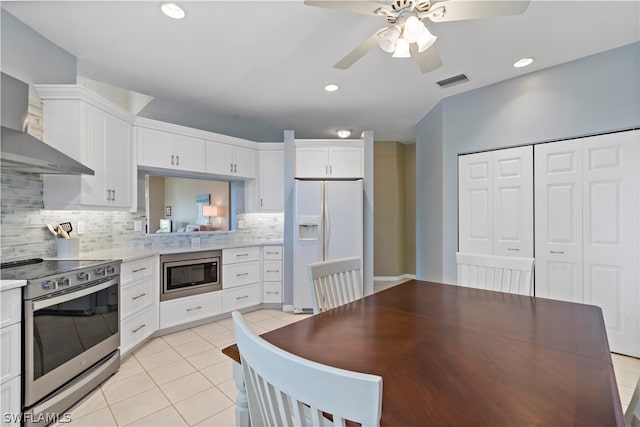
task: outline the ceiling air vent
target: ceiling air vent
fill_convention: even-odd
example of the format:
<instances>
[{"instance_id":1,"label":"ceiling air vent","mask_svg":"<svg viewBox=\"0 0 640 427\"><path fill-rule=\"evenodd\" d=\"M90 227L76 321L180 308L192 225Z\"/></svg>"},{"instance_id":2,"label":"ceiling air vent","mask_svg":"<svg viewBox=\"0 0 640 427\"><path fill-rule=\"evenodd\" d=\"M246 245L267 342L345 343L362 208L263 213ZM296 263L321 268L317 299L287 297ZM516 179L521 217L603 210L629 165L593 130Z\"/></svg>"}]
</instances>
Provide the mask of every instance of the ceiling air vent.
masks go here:
<instances>
[{"instance_id":1,"label":"ceiling air vent","mask_svg":"<svg viewBox=\"0 0 640 427\"><path fill-rule=\"evenodd\" d=\"M466 82L470 79L464 74L460 74L437 82L437 83L440 87L445 88L458 84Z\"/></svg>"}]
</instances>

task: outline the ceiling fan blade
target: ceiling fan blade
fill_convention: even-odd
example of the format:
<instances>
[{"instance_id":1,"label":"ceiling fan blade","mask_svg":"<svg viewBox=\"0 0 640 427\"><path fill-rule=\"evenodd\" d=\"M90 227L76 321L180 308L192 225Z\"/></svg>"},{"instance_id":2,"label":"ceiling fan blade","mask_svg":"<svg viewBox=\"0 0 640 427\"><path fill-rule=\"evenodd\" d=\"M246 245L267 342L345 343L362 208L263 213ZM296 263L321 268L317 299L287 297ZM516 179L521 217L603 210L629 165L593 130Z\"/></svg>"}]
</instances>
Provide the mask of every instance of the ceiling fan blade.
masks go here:
<instances>
[{"instance_id":1,"label":"ceiling fan blade","mask_svg":"<svg viewBox=\"0 0 640 427\"><path fill-rule=\"evenodd\" d=\"M524 13L530 4L529 0L497 1L471 0L445 0L445 1L434 3L429 10L435 12L428 15L433 22L443 22L473 19L497 16L515 15ZM441 8L443 8L443 13L439 13Z\"/></svg>"},{"instance_id":2,"label":"ceiling fan blade","mask_svg":"<svg viewBox=\"0 0 640 427\"><path fill-rule=\"evenodd\" d=\"M424 51L420 53L416 45L411 43L410 50L412 55L416 61L422 73L426 73L435 69L439 68L442 64L440 57L434 45Z\"/></svg>"},{"instance_id":3,"label":"ceiling fan blade","mask_svg":"<svg viewBox=\"0 0 640 427\"><path fill-rule=\"evenodd\" d=\"M328 8L341 10L370 15L376 15L376 11L385 5L381 3L373 1L343 0L345 1L335 0L304 0L305 5Z\"/></svg>"},{"instance_id":4,"label":"ceiling fan blade","mask_svg":"<svg viewBox=\"0 0 640 427\"><path fill-rule=\"evenodd\" d=\"M338 62L334 66L334 68L341 69L347 69L378 44L380 38L379 36L380 30L372 35L361 44L353 50Z\"/></svg>"}]
</instances>

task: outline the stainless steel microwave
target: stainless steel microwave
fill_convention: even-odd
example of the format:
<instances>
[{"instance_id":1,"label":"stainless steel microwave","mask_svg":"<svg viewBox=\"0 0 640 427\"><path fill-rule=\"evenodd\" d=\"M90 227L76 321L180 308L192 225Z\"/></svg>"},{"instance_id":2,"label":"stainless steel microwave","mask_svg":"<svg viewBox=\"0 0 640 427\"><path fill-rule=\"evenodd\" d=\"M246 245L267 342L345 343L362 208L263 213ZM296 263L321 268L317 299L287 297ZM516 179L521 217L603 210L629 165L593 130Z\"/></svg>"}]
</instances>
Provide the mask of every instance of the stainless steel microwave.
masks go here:
<instances>
[{"instance_id":1,"label":"stainless steel microwave","mask_svg":"<svg viewBox=\"0 0 640 427\"><path fill-rule=\"evenodd\" d=\"M215 291L222 289L222 277L221 259L222 255L221 251L202 251L198 252L164 255L160 256L162 283L162 288L160 298L161 301Z\"/></svg>"}]
</instances>

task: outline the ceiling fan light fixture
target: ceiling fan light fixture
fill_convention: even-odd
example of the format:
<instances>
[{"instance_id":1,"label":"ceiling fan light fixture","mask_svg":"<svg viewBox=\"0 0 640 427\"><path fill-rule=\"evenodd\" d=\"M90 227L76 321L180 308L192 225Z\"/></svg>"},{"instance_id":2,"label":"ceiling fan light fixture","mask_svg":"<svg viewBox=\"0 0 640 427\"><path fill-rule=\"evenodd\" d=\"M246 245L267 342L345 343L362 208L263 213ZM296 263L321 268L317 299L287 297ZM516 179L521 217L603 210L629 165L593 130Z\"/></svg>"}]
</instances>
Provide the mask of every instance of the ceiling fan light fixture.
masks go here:
<instances>
[{"instance_id":1,"label":"ceiling fan light fixture","mask_svg":"<svg viewBox=\"0 0 640 427\"><path fill-rule=\"evenodd\" d=\"M513 67L518 68L526 67L527 66L534 62L534 58L532 57L525 57L527 58L522 58L517 61L513 64Z\"/></svg>"},{"instance_id":2,"label":"ceiling fan light fixture","mask_svg":"<svg viewBox=\"0 0 640 427\"><path fill-rule=\"evenodd\" d=\"M174 3L168 2L170 3L163 3L161 6L161 11L167 16L174 19L183 19L185 16L185 11L181 7Z\"/></svg>"},{"instance_id":3,"label":"ceiling fan light fixture","mask_svg":"<svg viewBox=\"0 0 640 427\"><path fill-rule=\"evenodd\" d=\"M417 41L422 35L426 29L424 25L417 17L412 15L405 20L404 25L403 37L407 42L412 43Z\"/></svg>"},{"instance_id":4,"label":"ceiling fan light fixture","mask_svg":"<svg viewBox=\"0 0 640 427\"><path fill-rule=\"evenodd\" d=\"M400 30L397 26L392 26L385 30L378 43L379 47L384 51L388 53L392 53L395 51L397 42L400 36Z\"/></svg>"},{"instance_id":5,"label":"ceiling fan light fixture","mask_svg":"<svg viewBox=\"0 0 640 427\"><path fill-rule=\"evenodd\" d=\"M351 130L341 129L337 131L338 138L339 137L343 139L348 138L351 134Z\"/></svg>"},{"instance_id":6,"label":"ceiling fan light fixture","mask_svg":"<svg viewBox=\"0 0 640 427\"><path fill-rule=\"evenodd\" d=\"M392 56L392 57L397 58L409 58L411 57L410 50L410 46L409 42L405 39L403 38L399 38L397 42L396 47Z\"/></svg>"},{"instance_id":7,"label":"ceiling fan light fixture","mask_svg":"<svg viewBox=\"0 0 640 427\"><path fill-rule=\"evenodd\" d=\"M416 42L418 46L418 51L421 53L430 48L434 44L438 37L429 32L427 28L425 27L423 32Z\"/></svg>"}]
</instances>

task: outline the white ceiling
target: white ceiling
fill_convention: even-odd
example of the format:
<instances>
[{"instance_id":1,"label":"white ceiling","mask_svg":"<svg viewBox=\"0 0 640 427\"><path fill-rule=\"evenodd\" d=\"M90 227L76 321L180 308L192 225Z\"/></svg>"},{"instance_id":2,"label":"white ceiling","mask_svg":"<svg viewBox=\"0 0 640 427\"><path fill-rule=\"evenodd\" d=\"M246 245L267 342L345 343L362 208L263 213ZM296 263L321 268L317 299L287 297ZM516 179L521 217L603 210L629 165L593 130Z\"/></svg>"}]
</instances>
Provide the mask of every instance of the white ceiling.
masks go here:
<instances>
[{"instance_id":1,"label":"white ceiling","mask_svg":"<svg viewBox=\"0 0 640 427\"><path fill-rule=\"evenodd\" d=\"M89 78L153 96L154 100L141 112L143 116L258 141L282 141L284 129L293 129L298 138L335 138L335 129L350 128L356 137L364 130L373 130L376 140L412 141L415 137L415 125L441 98L640 40L640 1L533 1L523 15L444 23L424 22L437 37L436 46L443 62L443 67L423 75L412 59L394 59L376 47L348 70L332 69L333 64L386 23L382 18L308 6L299 1L235 1L180 2L188 16L179 22L161 15L158 1L67 1L2 1L2 7L41 34L77 57L79 71ZM468 74L470 82L443 90L434 82L460 73ZM537 60L531 67L514 69L512 63L523 56L533 56ZM333 93L324 92L323 86L331 82L338 83L342 89Z\"/></svg>"}]
</instances>

